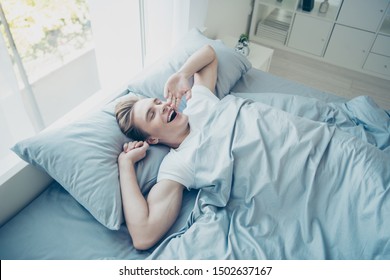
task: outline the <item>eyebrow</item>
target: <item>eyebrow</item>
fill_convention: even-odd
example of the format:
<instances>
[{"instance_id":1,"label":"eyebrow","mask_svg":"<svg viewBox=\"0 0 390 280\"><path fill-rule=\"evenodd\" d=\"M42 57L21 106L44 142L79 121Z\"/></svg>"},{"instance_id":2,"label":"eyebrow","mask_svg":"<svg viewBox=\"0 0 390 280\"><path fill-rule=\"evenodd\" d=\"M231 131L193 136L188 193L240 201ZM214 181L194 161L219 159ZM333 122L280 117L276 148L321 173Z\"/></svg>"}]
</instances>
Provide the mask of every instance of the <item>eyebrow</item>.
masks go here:
<instances>
[{"instance_id":1,"label":"eyebrow","mask_svg":"<svg viewBox=\"0 0 390 280\"><path fill-rule=\"evenodd\" d=\"M148 123L150 120L150 118L148 117L152 109L152 107L149 107L149 108L146 113L145 118L145 119ZM152 102L154 105L156 102L157 98L154 98Z\"/></svg>"}]
</instances>

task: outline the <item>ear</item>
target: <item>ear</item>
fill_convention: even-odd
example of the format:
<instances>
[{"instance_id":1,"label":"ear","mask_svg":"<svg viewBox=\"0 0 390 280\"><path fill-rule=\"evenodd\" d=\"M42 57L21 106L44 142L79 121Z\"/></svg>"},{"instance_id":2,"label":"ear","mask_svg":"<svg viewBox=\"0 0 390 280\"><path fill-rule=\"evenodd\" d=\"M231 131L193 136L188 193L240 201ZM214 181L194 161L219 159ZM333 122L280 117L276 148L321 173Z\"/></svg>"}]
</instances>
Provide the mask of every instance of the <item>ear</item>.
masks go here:
<instances>
[{"instance_id":1,"label":"ear","mask_svg":"<svg viewBox=\"0 0 390 280\"><path fill-rule=\"evenodd\" d=\"M157 138L150 137L145 141L149 144L152 145L157 144L159 143L159 139Z\"/></svg>"}]
</instances>

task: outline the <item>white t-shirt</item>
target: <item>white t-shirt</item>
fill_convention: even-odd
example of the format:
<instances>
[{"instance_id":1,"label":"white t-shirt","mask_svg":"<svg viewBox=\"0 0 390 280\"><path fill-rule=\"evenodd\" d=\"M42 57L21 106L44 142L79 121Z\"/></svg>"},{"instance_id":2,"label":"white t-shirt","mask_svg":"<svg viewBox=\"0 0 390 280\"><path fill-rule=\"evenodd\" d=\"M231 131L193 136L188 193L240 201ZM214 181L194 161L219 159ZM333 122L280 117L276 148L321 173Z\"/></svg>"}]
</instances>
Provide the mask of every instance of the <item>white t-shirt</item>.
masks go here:
<instances>
[{"instance_id":1,"label":"white t-shirt","mask_svg":"<svg viewBox=\"0 0 390 280\"><path fill-rule=\"evenodd\" d=\"M200 141L200 133L210 113L215 105L220 100L207 88L200 85L196 85L192 87L192 98L187 102L187 106L182 112L189 117L190 130L189 134L177 149L171 148L169 153L164 158L160 166L157 181L158 182L164 179L169 179L180 183L189 189L195 185L194 162L195 153Z\"/></svg>"}]
</instances>

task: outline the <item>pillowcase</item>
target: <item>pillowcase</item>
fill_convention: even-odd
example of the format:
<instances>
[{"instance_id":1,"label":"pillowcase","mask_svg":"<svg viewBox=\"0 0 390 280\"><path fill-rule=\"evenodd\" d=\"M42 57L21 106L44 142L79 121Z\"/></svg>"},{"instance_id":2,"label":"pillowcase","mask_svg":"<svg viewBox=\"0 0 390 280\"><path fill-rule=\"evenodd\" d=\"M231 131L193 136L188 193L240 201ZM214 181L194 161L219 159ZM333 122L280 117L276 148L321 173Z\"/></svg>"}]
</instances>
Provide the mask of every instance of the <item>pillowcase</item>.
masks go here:
<instances>
[{"instance_id":1,"label":"pillowcase","mask_svg":"<svg viewBox=\"0 0 390 280\"><path fill-rule=\"evenodd\" d=\"M203 46L207 44L211 45L215 50L218 60L218 67L216 89L216 95L221 99L229 93L231 89L241 77L244 74L251 68L251 64L246 57L238 53L231 48L227 47L222 41L209 39L205 36L197 29L193 29L184 36L168 55L144 70L139 77L132 81L128 87L129 91L149 97L156 97L163 100L163 95L165 83L170 76L179 70L190 55ZM182 103L179 109L183 108L184 103Z\"/></svg>"},{"instance_id":2,"label":"pillowcase","mask_svg":"<svg viewBox=\"0 0 390 280\"><path fill-rule=\"evenodd\" d=\"M130 141L120 130L115 118L114 112L115 104L120 100L129 96L125 95L106 105L103 109L93 113L81 120L61 127L44 131L31 138L18 142L12 149L16 154L29 163L42 169L58 182L103 225L110 229L117 230L124 221L121 198L117 160L124 143ZM142 193L146 194L155 183L159 166L163 158L169 151L168 147L158 145L149 147L146 157L135 165L138 180Z\"/></svg>"}]
</instances>

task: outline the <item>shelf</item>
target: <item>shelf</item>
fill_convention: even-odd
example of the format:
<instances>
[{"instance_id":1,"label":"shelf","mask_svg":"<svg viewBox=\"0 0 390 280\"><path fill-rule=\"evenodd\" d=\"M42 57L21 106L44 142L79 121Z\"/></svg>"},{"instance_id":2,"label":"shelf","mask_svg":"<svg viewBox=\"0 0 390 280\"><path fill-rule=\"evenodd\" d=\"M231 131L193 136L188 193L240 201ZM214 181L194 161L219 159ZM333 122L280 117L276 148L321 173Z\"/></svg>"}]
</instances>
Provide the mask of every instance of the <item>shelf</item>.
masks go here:
<instances>
[{"instance_id":1,"label":"shelf","mask_svg":"<svg viewBox=\"0 0 390 280\"><path fill-rule=\"evenodd\" d=\"M298 5L299 0L283 0L279 2L280 1L274 0L259 0L259 3L262 4L272 7L290 11L292 12L295 11Z\"/></svg>"},{"instance_id":2,"label":"shelf","mask_svg":"<svg viewBox=\"0 0 390 280\"><path fill-rule=\"evenodd\" d=\"M273 40L278 41L284 44L287 38L288 33L292 19L294 13L275 8L266 18L258 22L255 35L260 38L267 38Z\"/></svg>"},{"instance_id":3,"label":"shelf","mask_svg":"<svg viewBox=\"0 0 390 280\"><path fill-rule=\"evenodd\" d=\"M340 0L336 0L332 1L333 0L329 1L330 5L328 11L325 13L320 13L319 10L322 1L315 1L313 9L309 12L305 11L304 12L300 6L297 10L297 13L301 13L307 15L320 18L326 20L333 21L336 19L340 6L341 2Z\"/></svg>"},{"instance_id":4,"label":"shelf","mask_svg":"<svg viewBox=\"0 0 390 280\"><path fill-rule=\"evenodd\" d=\"M375 41L387 51L379 53L384 57L390 58L388 51L390 40L390 0L377 0L373 1L361 0L328 0L329 6L327 13L319 13L320 7L324 0L314 0L314 8L309 12L302 10L302 0L255 0L253 8L249 37L251 41L277 48L300 52L305 55L333 64L364 72L363 65L371 51L371 55L379 50L371 50ZM379 77L386 77L387 73Z\"/></svg>"}]
</instances>

